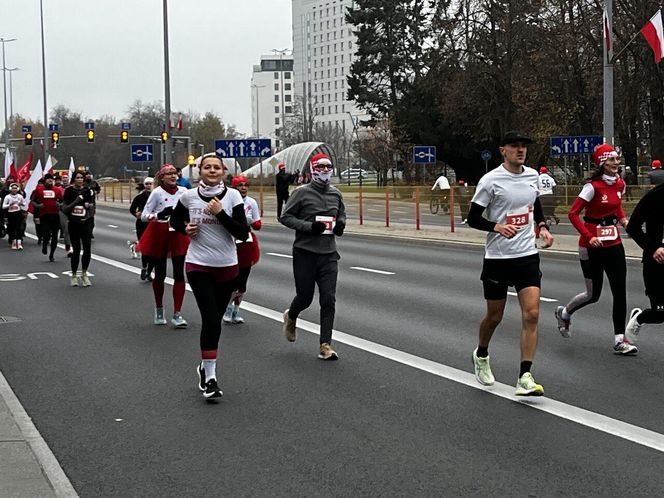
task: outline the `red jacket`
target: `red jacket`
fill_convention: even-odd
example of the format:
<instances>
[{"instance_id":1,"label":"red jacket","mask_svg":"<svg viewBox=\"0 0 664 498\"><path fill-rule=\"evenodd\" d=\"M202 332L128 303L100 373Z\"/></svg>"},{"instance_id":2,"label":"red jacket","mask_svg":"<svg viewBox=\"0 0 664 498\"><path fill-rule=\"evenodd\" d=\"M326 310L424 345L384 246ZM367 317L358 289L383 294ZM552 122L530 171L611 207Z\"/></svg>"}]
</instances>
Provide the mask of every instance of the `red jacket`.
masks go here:
<instances>
[{"instance_id":1,"label":"red jacket","mask_svg":"<svg viewBox=\"0 0 664 498\"><path fill-rule=\"evenodd\" d=\"M590 247L589 242L592 237L598 237L597 227L600 223L581 220L580 213L585 210L584 218L595 220L610 218L615 218L616 222L626 217L622 207L622 196L625 190L625 182L619 177L614 184L610 185L601 179L591 181L585 184L584 188L575 201L569 211L568 216L575 229L580 233L579 247ZM616 226L617 236L614 240L603 240L603 246L612 246L621 244L620 234Z\"/></svg>"},{"instance_id":2,"label":"red jacket","mask_svg":"<svg viewBox=\"0 0 664 498\"><path fill-rule=\"evenodd\" d=\"M46 189L44 185L38 185L33 193L32 198L33 201L42 205L41 209L39 212L39 216L54 214L58 214L59 210L59 205L63 198L63 189L60 187L54 186L50 189Z\"/></svg>"}]
</instances>

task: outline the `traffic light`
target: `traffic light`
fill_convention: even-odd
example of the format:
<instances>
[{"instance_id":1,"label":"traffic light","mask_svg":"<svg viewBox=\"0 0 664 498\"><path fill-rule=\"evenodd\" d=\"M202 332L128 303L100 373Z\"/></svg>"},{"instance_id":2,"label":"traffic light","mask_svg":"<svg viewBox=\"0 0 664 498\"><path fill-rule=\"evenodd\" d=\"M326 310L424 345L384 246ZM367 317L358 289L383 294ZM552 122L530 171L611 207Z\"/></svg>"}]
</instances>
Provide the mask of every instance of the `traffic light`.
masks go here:
<instances>
[{"instance_id":1,"label":"traffic light","mask_svg":"<svg viewBox=\"0 0 664 498\"><path fill-rule=\"evenodd\" d=\"M162 131L161 134L161 138L162 142L167 142L169 137L169 135L167 131Z\"/></svg>"},{"instance_id":2,"label":"traffic light","mask_svg":"<svg viewBox=\"0 0 664 498\"><path fill-rule=\"evenodd\" d=\"M120 134L121 143L127 143L129 138L129 134L127 130L122 130Z\"/></svg>"},{"instance_id":3,"label":"traffic light","mask_svg":"<svg viewBox=\"0 0 664 498\"><path fill-rule=\"evenodd\" d=\"M87 139L88 143L94 143L95 139L95 131L93 130L88 130L87 133Z\"/></svg>"},{"instance_id":4,"label":"traffic light","mask_svg":"<svg viewBox=\"0 0 664 498\"><path fill-rule=\"evenodd\" d=\"M187 158L187 162L190 166L194 164L195 162L195 157L193 154L189 154Z\"/></svg>"},{"instance_id":5,"label":"traffic light","mask_svg":"<svg viewBox=\"0 0 664 498\"><path fill-rule=\"evenodd\" d=\"M51 145L56 148L59 143L60 135L59 137L59 132L55 131L54 131L52 132L51 133Z\"/></svg>"},{"instance_id":6,"label":"traffic light","mask_svg":"<svg viewBox=\"0 0 664 498\"><path fill-rule=\"evenodd\" d=\"M33 134L30 132L26 132L24 135L24 144L27 146L32 146L33 142Z\"/></svg>"}]
</instances>

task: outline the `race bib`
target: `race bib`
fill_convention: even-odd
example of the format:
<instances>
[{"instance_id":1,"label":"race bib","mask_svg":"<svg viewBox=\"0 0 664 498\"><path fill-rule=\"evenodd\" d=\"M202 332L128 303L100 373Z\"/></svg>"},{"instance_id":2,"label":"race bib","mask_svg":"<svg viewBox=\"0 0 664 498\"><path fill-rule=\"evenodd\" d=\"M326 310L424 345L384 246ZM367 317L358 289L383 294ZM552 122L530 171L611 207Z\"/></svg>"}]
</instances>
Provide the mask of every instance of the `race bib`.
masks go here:
<instances>
[{"instance_id":1,"label":"race bib","mask_svg":"<svg viewBox=\"0 0 664 498\"><path fill-rule=\"evenodd\" d=\"M20 210L20 205L18 204L10 204L8 210L9 214L10 213L16 212Z\"/></svg>"},{"instance_id":2,"label":"race bib","mask_svg":"<svg viewBox=\"0 0 664 498\"><path fill-rule=\"evenodd\" d=\"M597 226L597 238L601 241L612 241L618 239L618 228L614 225L609 226Z\"/></svg>"},{"instance_id":3,"label":"race bib","mask_svg":"<svg viewBox=\"0 0 664 498\"><path fill-rule=\"evenodd\" d=\"M521 211L516 213L508 213L506 216L506 223L516 226L519 230L526 226L528 226L530 222L530 211L524 211L526 212Z\"/></svg>"},{"instance_id":4,"label":"race bib","mask_svg":"<svg viewBox=\"0 0 664 498\"><path fill-rule=\"evenodd\" d=\"M325 223L326 229L321 233L324 235L333 235L333 229L336 223L336 218L332 216L316 216L315 221Z\"/></svg>"},{"instance_id":5,"label":"race bib","mask_svg":"<svg viewBox=\"0 0 664 498\"><path fill-rule=\"evenodd\" d=\"M72 215L75 216L81 217L85 216L85 208L82 206L75 206L72 210Z\"/></svg>"},{"instance_id":6,"label":"race bib","mask_svg":"<svg viewBox=\"0 0 664 498\"><path fill-rule=\"evenodd\" d=\"M253 242L253 237L251 232L250 231L248 237L246 241L241 241L243 240L236 239L236 244L248 243Z\"/></svg>"},{"instance_id":7,"label":"race bib","mask_svg":"<svg viewBox=\"0 0 664 498\"><path fill-rule=\"evenodd\" d=\"M43 198L46 199L50 199L55 198L55 192L52 190L44 190L43 193Z\"/></svg>"}]
</instances>

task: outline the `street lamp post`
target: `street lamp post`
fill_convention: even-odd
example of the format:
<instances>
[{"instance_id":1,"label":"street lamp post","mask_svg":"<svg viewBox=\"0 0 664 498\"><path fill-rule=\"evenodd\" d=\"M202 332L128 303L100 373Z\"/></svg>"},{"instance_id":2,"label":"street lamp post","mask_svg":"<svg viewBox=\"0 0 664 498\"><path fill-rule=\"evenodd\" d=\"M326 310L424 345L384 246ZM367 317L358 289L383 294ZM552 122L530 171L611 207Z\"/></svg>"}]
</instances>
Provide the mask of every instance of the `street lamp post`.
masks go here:
<instances>
[{"instance_id":1,"label":"street lamp post","mask_svg":"<svg viewBox=\"0 0 664 498\"><path fill-rule=\"evenodd\" d=\"M170 81L169 49L168 32L168 4L167 0L163 0L163 22L164 44L164 68L165 90L165 105L166 125L167 129L170 125L171 113ZM163 143L165 158L165 163L171 163L171 151L168 146L168 143Z\"/></svg>"},{"instance_id":2,"label":"street lamp post","mask_svg":"<svg viewBox=\"0 0 664 498\"><path fill-rule=\"evenodd\" d=\"M44 145L42 148L43 153L42 160L42 164L46 164L46 153L47 149L46 145L47 141L48 125L47 98L46 69L44 24L43 5L43 0L40 0L40 14L41 36L42 64L42 75L43 97L43 116L44 120L43 123L44 129L42 145Z\"/></svg>"},{"instance_id":3,"label":"street lamp post","mask_svg":"<svg viewBox=\"0 0 664 498\"><path fill-rule=\"evenodd\" d=\"M9 132L7 110L6 72L7 71L5 53L5 44L17 40L15 39L10 39L0 38L0 42L2 43L2 56L3 78L4 107L4 121L5 129L4 133L5 137L5 150L7 151L9 148Z\"/></svg>"},{"instance_id":4,"label":"street lamp post","mask_svg":"<svg viewBox=\"0 0 664 498\"><path fill-rule=\"evenodd\" d=\"M5 70L9 72L9 108L10 112L9 117L9 126L10 130L13 130L13 82L12 75L14 71L21 70L17 67L12 68L5 68Z\"/></svg>"},{"instance_id":5,"label":"street lamp post","mask_svg":"<svg viewBox=\"0 0 664 498\"><path fill-rule=\"evenodd\" d=\"M283 55L290 51L287 49L272 49L272 53L279 54L279 58L280 90L280 131L279 135L281 139L283 137L284 121L284 104L283 71L284 73L283 64ZM282 145L280 142L280 148Z\"/></svg>"},{"instance_id":6,"label":"street lamp post","mask_svg":"<svg viewBox=\"0 0 664 498\"><path fill-rule=\"evenodd\" d=\"M256 130L255 137L260 139L259 111L259 103L260 105L259 93L258 88L263 88L267 85L258 85L252 84L251 87L255 89L256 89L256 101L255 99L256 105Z\"/></svg>"}]
</instances>

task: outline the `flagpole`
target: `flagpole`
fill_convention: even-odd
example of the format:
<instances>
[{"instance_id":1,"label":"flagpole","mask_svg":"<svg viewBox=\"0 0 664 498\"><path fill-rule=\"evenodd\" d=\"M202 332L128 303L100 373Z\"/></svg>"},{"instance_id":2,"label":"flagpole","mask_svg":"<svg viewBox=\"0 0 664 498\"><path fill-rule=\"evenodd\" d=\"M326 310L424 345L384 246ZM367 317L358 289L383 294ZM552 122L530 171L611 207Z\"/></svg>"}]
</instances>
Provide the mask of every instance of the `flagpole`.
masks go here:
<instances>
[{"instance_id":1,"label":"flagpole","mask_svg":"<svg viewBox=\"0 0 664 498\"><path fill-rule=\"evenodd\" d=\"M614 97L613 92L614 88L613 81L613 47L610 41L612 26L612 0L604 0L604 27L605 43L603 43L603 59L604 63L603 72L603 135L605 143L614 144Z\"/></svg>"},{"instance_id":2,"label":"flagpole","mask_svg":"<svg viewBox=\"0 0 664 498\"><path fill-rule=\"evenodd\" d=\"M617 61L620 56L636 39L641 33L642 32L638 31L621 50L614 56L613 56L611 61L612 63L616 61Z\"/></svg>"}]
</instances>

